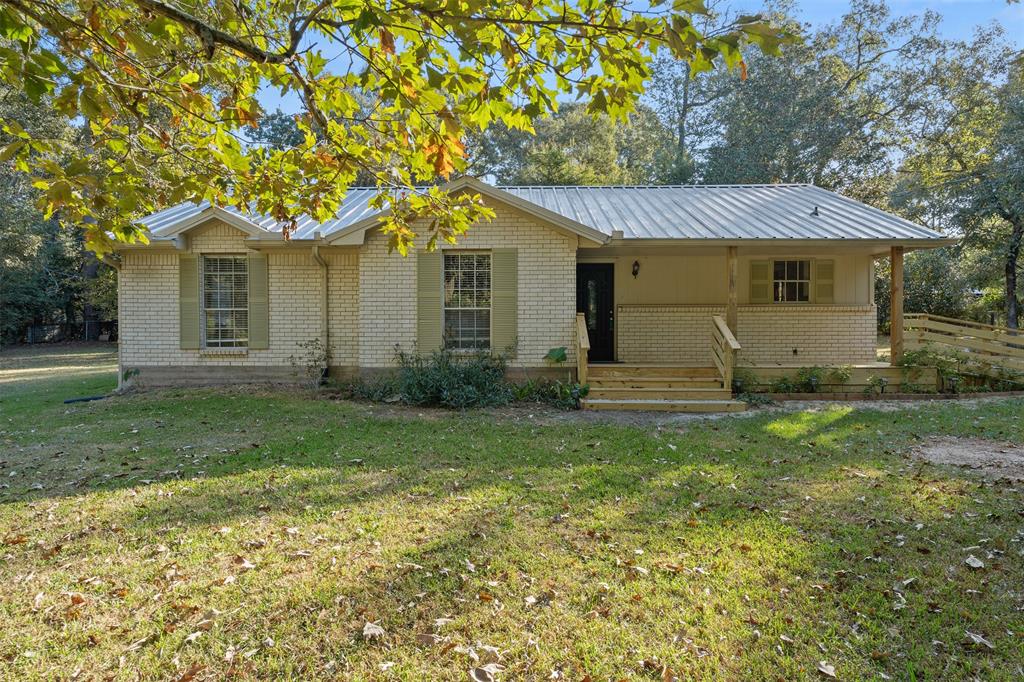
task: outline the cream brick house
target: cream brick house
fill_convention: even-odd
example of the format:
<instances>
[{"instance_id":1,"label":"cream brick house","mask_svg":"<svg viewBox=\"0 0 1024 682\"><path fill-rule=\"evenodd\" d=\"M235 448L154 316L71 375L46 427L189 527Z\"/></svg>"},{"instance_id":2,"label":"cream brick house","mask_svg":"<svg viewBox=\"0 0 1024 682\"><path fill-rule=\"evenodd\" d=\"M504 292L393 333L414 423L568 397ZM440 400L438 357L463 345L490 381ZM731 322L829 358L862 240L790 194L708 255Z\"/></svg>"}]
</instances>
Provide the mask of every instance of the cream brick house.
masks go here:
<instances>
[{"instance_id":1,"label":"cream brick house","mask_svg":"<svg viewBox=\"0 0 1024 682\"><path fill-rule=\"evenodd\" d=\"M874 261L892 254L901 278L903 251L949 244L940 234L850 199L809 185L650 187L494 187L466 177L451 184L449 190L479 192L497 217L474 227L455 245L403 257L389 252L369 200L374 190L352 189L334 221L300 220L288 241L273 219L205 205L178 205L142 219L152 239L147 246L123 246L118 253L121 377L141 385L295 380L306 342L318 340L327 348L330 374L346 377L392 368L396 349L511 350L509 371L520 376L567 371L544 362L549 349L564 346L579 378L608 389L607 400L687 402L699 388L717 389L714 398L726 398L733 366L788 366L862 364L875 362ZM646 373L681 377L677 383L658 375L619 381L616 377L643 367L665 368ZM675 395L636 393L657 388L681 391ZM903 314L898 295L893 302L894 314ZM683 376L706 380L683 386Z\"/></svg>"}]
</instances>

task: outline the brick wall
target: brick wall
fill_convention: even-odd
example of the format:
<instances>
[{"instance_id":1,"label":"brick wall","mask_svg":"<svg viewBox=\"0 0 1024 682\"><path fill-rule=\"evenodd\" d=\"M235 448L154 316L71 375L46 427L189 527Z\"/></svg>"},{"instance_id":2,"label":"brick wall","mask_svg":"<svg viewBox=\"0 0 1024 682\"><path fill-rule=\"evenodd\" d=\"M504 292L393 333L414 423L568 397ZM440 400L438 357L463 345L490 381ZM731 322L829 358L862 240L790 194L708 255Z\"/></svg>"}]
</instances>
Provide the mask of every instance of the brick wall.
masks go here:
<instances>
[{"instance_id":1,"label":"brick wall","mask_svg":"<svg viewBox=\"0 0 1024 682\"><path fill-rule=\"evenodd\" d=\"M492 206L497 214L493 221L474 226L454 247L446 244L443 248L484 250L498 247L518 249L518 347L516 356L509 364L514 367L544 367L543 358L551 347L566 346L570 356L565 366L574 367L575 273L577 239L537 224L534 219L502 206ZM412 351L416 340L416 256L404 257L388 253L386 237L377 230L368 234L359 256L360 329L359 366L368 368L385 367L393 364L395 344Z\"/></svg>"},{"instance_id":2,"label":"brick wall","mask_svg":"<svg viewBox=\"0 0 1024 682\"><path fill-rule=\"evenodd\" d=\"M875 361L877 311L873 305L857 306L746 306L739 306L737 339L743 348L738 359L740 365L855 364ZM710 318L714 315L725 315L725 306L644 306L624 305L618 307L616 321L618 359L625 362L670 362L698 366L710 365Z\"/></svg>"},{"instance_id":3,"label":"brick wall","mask_svg":"<svg viewBox=\"0 0 1024 682\"><path fill-rule=\"evenodd\" d=\"M239 367L239 375L267 368L292 369L292 357L301 360L305 352L297 344L321 336L322 271L308 251L268 250L270 342L268 349L231 352L180 349L178 322L179 288L177 251L125 251L119 278L119 309L122 368L142 368L139 383L146 383L145 368L208 368L218 381L227 377L222 370L212 373L212 368ZM388 252L385 236L372 230L360 250L324 253L328 266L330 361L335 368L392 366L396 344L409 351L415 347L416 321L416 259ZM567 345L571 356L566 366L573 367L576 239L550 229L513 210L497 207L495 221L474 227L457 245L463 249L518 248L519 277L518 352L511 364L515 367L543 367L543 357L551 347ZM189 251L196 254L227 253L246 255L245 234L224 223L213 221L189 233Z\"/></svg>"},{"instance_id":4,"label":"brick wall","mask_svg":"<svg viewBox=\"0 0 1024 682\"><path fill-rule=\"evenodd\" d=\"M325 255L328 266L330 361L332 366L354 367L359 363L359 258L357 252Z\"/></svg>"},{"instance_id":5,"label":"brick wall","mask_svg":"<svg viewBox=\"0 0 1024 682\"><path fill-rule=\"evenodd\" d=\"M308 252L269 251L268 256L270 338L268 349L224 353L220 351L184 350L179 347L178 307L179 301L178 253L166 251L128 251L123 254L123 265L119 275L119 317L121 360L123 368L185 366L291 367L291 356L301 358L304 352L297 344L321 336L321 271ZM189 250L196 254L223 253L248 255L243 241L245 234L223 223L213 222L207 226L193 230L189 235ZM144 383L146 378L144 369L138 378Z\"/></svg>"}]
</instances>

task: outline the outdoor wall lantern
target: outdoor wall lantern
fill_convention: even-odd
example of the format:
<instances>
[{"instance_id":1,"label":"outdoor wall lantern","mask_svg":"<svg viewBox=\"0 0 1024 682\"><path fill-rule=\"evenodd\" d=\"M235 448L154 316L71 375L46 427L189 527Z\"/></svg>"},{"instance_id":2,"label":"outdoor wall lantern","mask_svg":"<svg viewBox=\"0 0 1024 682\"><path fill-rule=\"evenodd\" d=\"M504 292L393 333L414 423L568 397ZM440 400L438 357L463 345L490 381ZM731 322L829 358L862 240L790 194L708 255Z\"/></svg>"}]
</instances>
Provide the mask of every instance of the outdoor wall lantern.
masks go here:
<instances>
[{"instance_id":1,"label":"outdoor wall lantern","mask_svg":"<svg viewBox=\"0 0 1024 682\"><path fill-rule=\"evenodd\" d=\"M640 270L640 265L639 261L635 261L632 265L632 274L635 279L638 275Z\"/></svg>"}]
</instances>

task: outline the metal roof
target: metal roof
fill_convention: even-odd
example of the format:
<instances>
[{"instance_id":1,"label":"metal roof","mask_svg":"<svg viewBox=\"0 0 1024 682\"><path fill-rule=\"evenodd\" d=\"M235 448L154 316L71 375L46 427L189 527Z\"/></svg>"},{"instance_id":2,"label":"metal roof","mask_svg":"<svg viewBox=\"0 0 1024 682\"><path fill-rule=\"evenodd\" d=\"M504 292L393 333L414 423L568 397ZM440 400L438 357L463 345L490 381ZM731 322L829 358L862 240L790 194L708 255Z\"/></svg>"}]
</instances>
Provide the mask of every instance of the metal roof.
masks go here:
<instances>
[{"instance_id":1,"label":"metal roof","mask_svg":"<svg viewBox=\"0 0 1024 682\"><path fill-rule=\"evenodd\" d=\"M804 184L776 184L766 185L615 186L498 186L500 190L612 237L620 231L625 239L777 240L804 239L853 240L942 240L943 235L881 210L821 188ZM350 188L335 218L322 224L307 216L299 217L292 239L309 239L318 231L325 237L378 213L368 204L377 191L373 188ZM209 204L180 204L139 220L158 238L173 232L174 226L199 215ZM266 216L242 213L232 208L225 208L266 231L280 233L282 224Z\"/></svg>"}]
</instances>

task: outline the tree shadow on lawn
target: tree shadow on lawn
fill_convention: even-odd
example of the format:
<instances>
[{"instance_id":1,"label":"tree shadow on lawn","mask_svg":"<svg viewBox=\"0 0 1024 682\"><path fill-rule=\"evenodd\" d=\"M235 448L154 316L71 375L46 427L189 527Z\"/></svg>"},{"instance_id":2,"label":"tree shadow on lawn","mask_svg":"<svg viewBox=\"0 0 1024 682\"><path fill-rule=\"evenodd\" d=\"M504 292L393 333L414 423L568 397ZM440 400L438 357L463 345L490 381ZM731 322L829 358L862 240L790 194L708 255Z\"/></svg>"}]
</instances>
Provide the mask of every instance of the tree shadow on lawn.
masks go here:
<instances>
[{"instance_id":1,"label":"tree shadow on lawn","mask_svg":"<svg viewBox=\"0 0 1024 682\"><path fill-rule=\"evenodd\" d=\"M1012 670L1011 604L998 604L1017 578L1003 567L975 575L938 547L975 545L984 536L1005 547L1013 540L998 518L968 515L981 495L993 509L1000 489L909 464L892 455L912 442L914 426L888 424L874 413L832 411L696 425L681 434L619 428L511 427L474 416L435 422L349 418L348 427L325 436L322 424L266 431L259 447L203 460L156 484L112 478L68 498L106 538L84 535L47 560L48 546L11 550L13 571L59 571L61 563L93 559L114 541L143 584L158 580L169 563L192 578L178 596L227 610L243 596L247 609L219 627L225 635L187 648L181 658L224 670L223 650L233 642L258 642L262 631L291 648L287 659L261 648L247 661L263 677L301 660L301 672L328 677L330 660L355 674L369 675L391 660L397 676L463 678L468 661L462 654L417 648L415 633L433 632L433 618L456 618L441 634L460 644L490 643L504 650L509 679L529 678L561 665L574 675L608 676L640 671L636 659L656 659L695 675L805 676L819 658L838 660L853 677L882 669L902 678L909 670L955 677ZM169 608L161 602L127 617L126 641L146 637ZM155 657L166 674L189 629L183 626L137 654ZM152 453L139 477L160 474L182 451L169 447ZM964 630L985 633L998 648L986 655L961 648ZM359 634L366 620L380 622L387 633L382 642L365 642ZM43 489L21 497L39 505L56 498ZM969 611L956 607L966 590L977 590ZM241 574L232 556L254 561L256 568ZM236 586L212 586L227 573L239 573ZM186 423L164 435L192 436ZM152 559L156 541L168 547Z\"/></svg>"}]
</instances>

